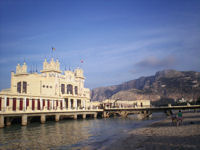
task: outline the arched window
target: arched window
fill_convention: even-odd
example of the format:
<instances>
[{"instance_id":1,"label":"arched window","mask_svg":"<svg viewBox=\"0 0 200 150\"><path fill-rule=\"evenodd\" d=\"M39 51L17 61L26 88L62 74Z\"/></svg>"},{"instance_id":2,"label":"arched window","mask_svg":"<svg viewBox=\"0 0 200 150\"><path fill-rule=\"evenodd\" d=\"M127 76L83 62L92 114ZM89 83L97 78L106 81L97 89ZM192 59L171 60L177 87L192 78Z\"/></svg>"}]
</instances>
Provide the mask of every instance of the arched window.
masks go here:
<instances>
[{"instance_id":1,"label":"arched window","mask_svg":"<svg viewBox=\"0 0 200 150\"><path fill-rule=\"evenodd\" d=\"M79 87L75 86L75 94L78 95L78 88Z\"/></svg>"},{"instance_id":2,"label":"arched window","mask_svg":"<svg viewBox=\"0 0 200 150\"><path fill-rule=\"evenodd\" d=\"M79 98L77 101L77 107L80 108L81 108L81 100Z\"/></svg>"},{"instance_id":3,"label":"arched window","mask_svg":"<svg viewBox=\"0 0 200 150\"><path fill-rule=\"evenodd\" d=\"M23 81L23 93L27 93L27 82Z\"/></svg>"},{"instance_id":4,"label":"arched window","mask_svg":"<svg viewBox=\"0 0 200 150\"><path fill-rule=\"evenodd\" d=\"M21 82L18 82L17 85L17 92L20 93L21 93Z\"/></svg>"},{"instance_id":5,"label":"arched window","mask_svg":"<svg viewBox=\"0 0 200 150\"><path fill-rule=\"evenodd\" d=\"M61 84L61 93L64 94L65 92L65 85L63 84Z\"/></svg>"},{"instance_id":6,"label":"arched window","mask_svg":"<svg viewBox=\"0 0 200 150\"><path fill-rule=\"evenodd\" d=\"M73 94L73 86L70 84L68 84L67 87L67 94Z\"/></svg>"},{"instance_id":7,"label":"arched window","mask_svg":"<svg viewBox=\"0 0 200 150\"><path fill-rule=\"evenodd\" d=\"M27 93L27 82L26 81L22 81L21 83L21 81L17 83L17 92L20 93Z\"/></svg>"}]
</instances>

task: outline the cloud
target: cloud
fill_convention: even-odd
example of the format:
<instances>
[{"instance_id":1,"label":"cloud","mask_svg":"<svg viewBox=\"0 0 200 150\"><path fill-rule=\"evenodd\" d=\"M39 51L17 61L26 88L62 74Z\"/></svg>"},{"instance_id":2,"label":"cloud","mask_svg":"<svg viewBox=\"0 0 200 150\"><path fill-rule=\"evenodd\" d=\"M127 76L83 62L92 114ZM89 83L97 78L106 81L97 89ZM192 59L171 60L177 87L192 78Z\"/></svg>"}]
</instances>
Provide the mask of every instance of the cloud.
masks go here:
<instances>
[{"instance_id":1,"label":"cloud","mask_svg":"<svg viewBox=\"0 0 200 150\"><path fill-rule=\"evenodd\" d=\"M176 59L172 56L168 56L162 59L152 56L153 57L148 57L139 62L135 64L135 67L139 68L152 69L160 69L172 67L177 63Z\"/></svg>"}]
</instances>

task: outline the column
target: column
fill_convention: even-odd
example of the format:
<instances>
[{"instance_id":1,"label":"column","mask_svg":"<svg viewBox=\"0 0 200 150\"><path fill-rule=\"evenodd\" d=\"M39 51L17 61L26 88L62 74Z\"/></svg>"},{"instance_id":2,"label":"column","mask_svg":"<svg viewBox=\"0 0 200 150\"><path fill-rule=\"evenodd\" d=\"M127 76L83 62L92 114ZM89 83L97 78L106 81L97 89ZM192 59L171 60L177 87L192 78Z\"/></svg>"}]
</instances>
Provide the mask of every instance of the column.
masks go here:
<instances>
[{"instance_id":1,"label":"column","mask_svg":"<svg viewBox=\"0 0 200 150\"><path fill-rule=\"evenodd\" d=\"M97 113L95 113L94 116L94 118L97 118Z\"/></svg>"},{"instance_id":2,"label":"column","mask_svg":"<svg viewBox=\"0 0 200 150\"><path fill-rule=\"evenodd\" d=\"M84 100L84 111L86 108L86 100Z\"/></svg>"},{"instance_id":3,"label":"column","mask_svg":"<svg viewBox=\"0 0 200 150\"><path fill-rule=\"evenodd\" d=\"M141 120L144 119L144 115L141 113L140 113L137 115L137 119Z\"/></svg>"},{"instance_id":4,"label":"column","mask_svg":"<svg viewBox=\"0 0 200 150\"><path fill-rule=\"evenodd\" d=\"M106 111L103 111L103 116L101 117L105 118L108 118L109 116Z\"/></svg>"},{"instance_id":5,"label":"column","mask_svg":"<svg viewBox=\"0 0 200 150\"><path fill-rule=\"evenodd\" d=\"M63 108L66 109L65 104L65 100L63 99L61 100L63 104Z\"/></svg>"},{"instance_id":6,"label":"column","mask_svg":"<svg viewBox=\"0 0 200 150\"><path fill-rule=\"evenodd\" d=\"M71 109L71 101L69 97L68 100L68 109Z\"/></svg>"},{"instance_id":7,"label":"column","mask_svg":"<svg viewBox=\"0 0 200 150\"><path fill-rule=\"evenodd\" d=\"M0 115L0 128L3 128L4 126L4 116L2 115Z\"/></svg>"},{"instance_id":8,"label":"column","mask_svg":"<svg viewBox=\"0 0 200 150\"><path fill-rule=\"evenodd\" d=\"M42 114L40 119L42 124L44 124L46 121L46 116L43 114Z\"/></svg>"},{"instance_id":9,"label":"column","mask_svg":"<svg viewBox=\"0 0 200 150\"><path fill-rule=\"evenodd\" d=\"M7 109L5 110L11 111L12 110L12 106L13 98L9 97L9 106L6 105ZM7 99L6 102L7 104ZM7 96L7 98L8 98L8 97Z\"/></svg>"},{"instance_id":10,"label":"column","mask_svg":"<svg viewBox=\"0 0 200 150\"><path fill-rule=\"evenodd\" d=\"M53 108L53 100L51 100L50 103L51 107L50 105L51 111Z\"/></svg>"},{"instance_id":11,"label":"column","mask_svg":"<svg viewBox=\"0 0 200 150\"><path fill-rule=\"evenodd\" d=\"M49 98L49 112L51 110L52 106L51 102L52 104L52 102Z\"/></svg>"},{"instance_id":12,"label":"column","mask_svg":"<svg viewBox=\"0 0 200 150\"><path fill-rule=\"evenodd\" d=\"M26 126L27 124L27 115L22 115L22 119L21 123L22 121L22 126Z\"/></svg>"},{"instance_id":13,"label":"column","mask_svg":"<svg viewBox=\"0 0 200 150\"><path fill-rule=\"evenodd\" d=\"M85 103L85 100L82 100L82 106L80 106L84 109L82 110L85 110L85 105L84 107Z\"/></svg>"},{"instance_id":14,"label":"column","mask_svg":"<svg viewBox=\"0 0 200 150\"><path fill-rule=\"evenodd\" d=\"M86 114L83 114L82 117L84 119L86 119Z\"/></svg>"},{"instance_id":15,"label":"column","mask_svg":"<svg viewBox=\"0 0 200 150\"><path fill-rule=\"evenodd\" d=\"M57 114L55 116L55 121L58 122L60 118L60 116L61 115Z\"/></svg>"},{"instance_id":16,"label":"column","mask_svg":"<svg viewBox=\"0 0 200 150\"><path fill-rule=\"evenodd\" d=\"M54 105L55 103L54 102L56 101L52 100L52 107L53 111L55 107Z\"/></svg>"},{"instance_id":17,"label":"column","mask_svg":"<svg viewBox=\"0 0 200 150\"><path fill-rule=\"evenodd\" d=\"M6 126L10 126L11 124L12 118L8 117L6 119Z\"/></svg>"},{"instance_id":18,"label":"column","mask_svg":"<svg viewBox=\"0 0 200 150\"><path fill-rule=\"evenodd\" d=\"M77 114L76 114L73 116L74 120L78 119L77 118Z\"/></svg>"},{"instance_id":19,"label":"column","mask_svg":"<svg viewBox=\"0 0 200 150\"><path fill-rule=\"evenodd\" d=\"M77 99L74 99L74 106L77 111Z\"/></svg>"},{"instance_id":20,"label":"column","mask_svg":"<svg viewBox=\"0 0 200 150\"><path fill-rule=\"evenodd\" d=\"M24 104L23 102L24 111L26 111L26 97L24 97Z\"/></svg>"},{"instance_id":21,"label":"column","mask_svg":"<svg viewBox=\"0 0 200 150\"><path fill-rule=\"evenodd\" d=\"M16 111L19 111L20 103L20 98L16 98Z\"/></svg>"},{"instance_id":22,"label":"column","mask_svg":"<svg viewBox=\"0 0 200 150\"><path fill-rule=\"evenodd\" d=\"M7 105L7 96L4 96L4 108L1 110L6 111Z\"/></svg>"},{"instance_id":23,"label":"column","mask_svg":"<svg viewBox=\"0 0 200 150\"><path fill-rule=\"evenodd\" d=\"M40 100L40 110L43 110L43 102L41 97Z\"/></svg>"}]
</instances>

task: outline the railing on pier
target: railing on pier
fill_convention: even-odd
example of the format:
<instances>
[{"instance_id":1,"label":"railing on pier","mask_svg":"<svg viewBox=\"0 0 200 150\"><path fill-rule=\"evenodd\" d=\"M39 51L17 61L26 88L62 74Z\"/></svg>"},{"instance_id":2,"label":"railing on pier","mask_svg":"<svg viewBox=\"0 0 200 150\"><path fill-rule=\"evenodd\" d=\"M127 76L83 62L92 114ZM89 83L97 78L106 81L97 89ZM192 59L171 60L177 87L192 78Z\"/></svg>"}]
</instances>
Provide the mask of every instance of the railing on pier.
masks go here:
<instances>
[{"instance_id":1,"label":"railing on pier","mask_svg":"<svg viewBox=\"0 0 200 150\"><path fill-rule=\"evenodd\" d=\"M62 107L64 108L55 109L51 108L49 109L46 107L39 109L35 109L33 110L30 108L31 109L23 108L21 111L20 107L16 107L16 110L13 110L12 107L2 107L2 111L1 109L0 114L16 114L14 113L20 114L27 113L25 114L32 113L46 113L50 112L48 113L55 112L76 112L93 111L100 112L104 110L102 109L97 108L99 107L92 108L88 107L89 108L70 108Z\"/></svg>"},{"instance_id":2,"label":"railing on pier","mask_svg":"<svg viewBox=\"0 0 200 150\"><path fill-rule=\"evenodd\" d=\"M119 108L113 107L105 107L104 110L107 111L129 111L134 110L132 111L137 110L135 111L141 110L141 111L145 110L149 111L147 110L152 111L167 110L171 110L175 109L173 110L189 109L200 109L200 105L192 105L176 106L169 105L167 106L161 106L159 107L151 106L135 107L123 107Z\"/></svg>"}]
</instances>

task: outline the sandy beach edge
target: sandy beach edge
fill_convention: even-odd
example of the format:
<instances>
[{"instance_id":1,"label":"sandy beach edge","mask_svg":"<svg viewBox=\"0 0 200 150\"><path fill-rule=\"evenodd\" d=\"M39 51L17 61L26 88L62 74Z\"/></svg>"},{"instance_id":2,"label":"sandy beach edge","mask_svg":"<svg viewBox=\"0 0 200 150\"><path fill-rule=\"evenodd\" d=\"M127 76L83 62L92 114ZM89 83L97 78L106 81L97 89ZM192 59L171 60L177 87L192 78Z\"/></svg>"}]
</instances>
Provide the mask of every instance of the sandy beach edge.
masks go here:
<instances>
[{"instance_id":1,"label":"sandy beach edge","mask_svg":"<svg viewBox=\"0 0 200 150\"><path fill-rule=\"evenodd\" d=\"M152 124L142 128L134 129L127 134L129 135L125 138L120 139L107 147L103 147L100 149L105 150L132 150L130 149L137 150L144 150L148 149L149 150L160 149L164 150L164 149L168 150L169 149L179 149L183 150L190 149L195 150L200 149L200 112L186 112L188 113L183 113L183 118L184 116L183 122L180 126L172 125L170 117L160 121L156 121L152 123Z\"/></svg>"}]
</instances>

